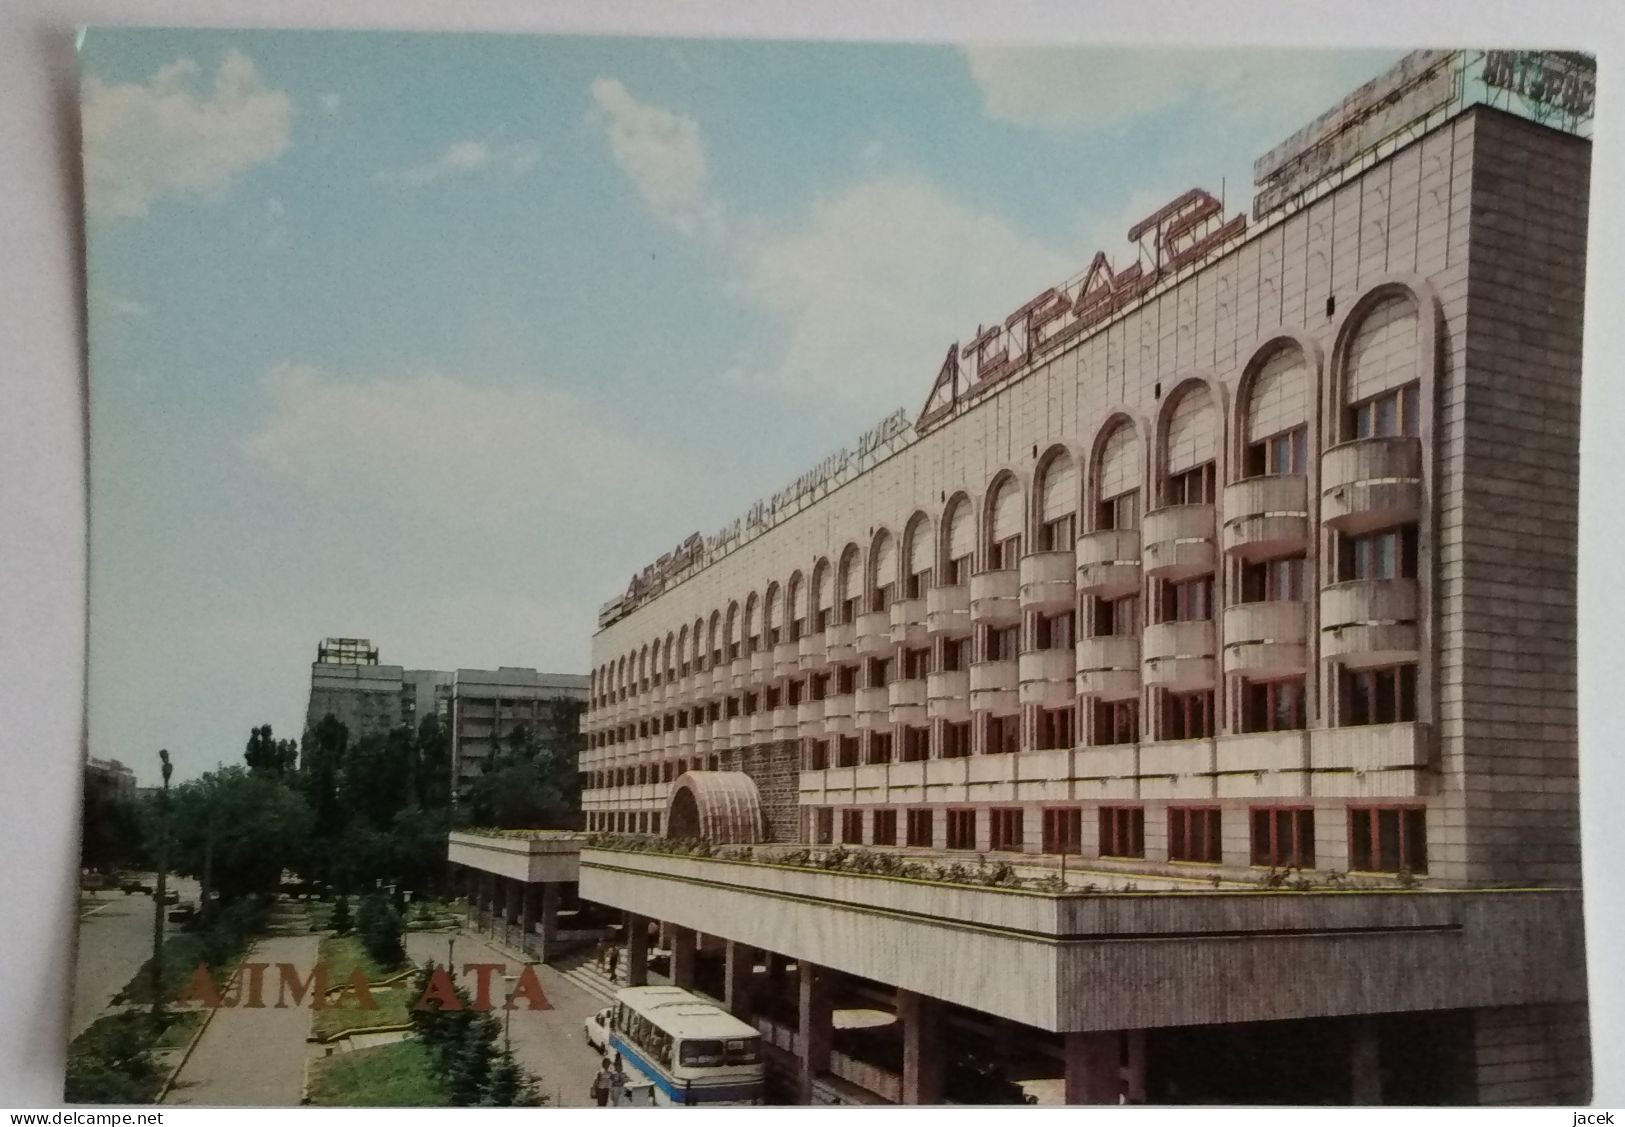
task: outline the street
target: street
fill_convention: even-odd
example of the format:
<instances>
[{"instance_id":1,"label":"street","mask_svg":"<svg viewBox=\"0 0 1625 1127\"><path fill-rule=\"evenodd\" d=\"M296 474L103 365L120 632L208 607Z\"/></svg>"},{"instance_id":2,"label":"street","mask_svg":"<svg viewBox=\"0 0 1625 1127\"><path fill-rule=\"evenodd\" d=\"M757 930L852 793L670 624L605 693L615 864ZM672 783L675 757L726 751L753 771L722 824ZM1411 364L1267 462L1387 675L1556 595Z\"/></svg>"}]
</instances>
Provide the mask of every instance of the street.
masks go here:
<instances>
[{"instance_id":1,"label":"street","mask_svg":"<svg viewBox=\"0 0 1625 1127\"><path fill-rule=\"evenodd\" d=\"M538 1086L553 1106L572 1107L593 1106L588 1091L599 1064L598 1054L587 1045L582 1032L585 1019L606 1004L545 965L538 965L535 970L552 1009L537 1011L519 1008L506 1015L499 1009L492 1011L499 1021L509 1016L511 1045L520 1065L538 1077ZM504 963L509 974L518 974L520 963L470 933L457 934L454 953L460 981L472 986L472 976L462 976L461 967L474 962ZM447 957L447 934L408 932L406 945L409 957L418 964L430 959L443 966ZM499 1004L501 993L493 987L493 1004Z\"/></svg>"},{"instance_id":2,"label":"street","mask_svg":"<svg viewBox=\"0 0 1625 1127\"><path fill-rule=\"evenodd\" d=\"M69 1039L76 1037L96 1020L152 953L153 896L104 891L82 894L82 898L95 903L80 920L77 941ZM195 903L199 892L196 880L171 876L168 886L178 892L181 903ZM166 935L176 926L166 923ZM151 884L151 875L143 875L142 879Z\"/></svg>"}]
</instances>

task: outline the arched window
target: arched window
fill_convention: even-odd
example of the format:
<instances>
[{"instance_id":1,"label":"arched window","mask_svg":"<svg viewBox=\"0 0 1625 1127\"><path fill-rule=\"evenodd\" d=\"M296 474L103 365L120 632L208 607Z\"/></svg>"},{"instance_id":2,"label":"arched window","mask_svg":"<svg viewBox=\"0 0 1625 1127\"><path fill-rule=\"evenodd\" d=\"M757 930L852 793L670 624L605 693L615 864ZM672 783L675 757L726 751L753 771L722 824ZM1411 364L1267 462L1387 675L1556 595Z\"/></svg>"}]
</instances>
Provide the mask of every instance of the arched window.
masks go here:
<instances>
[{"instance_id":1,"label":"arched window","mask_svg":"<svg viewBox=\"0 0 1625 1127\"><path fill-rule=\"evenodd\" d=\"M780 641L781 601L781 590L776 580L768 585L764 598L762 611L764 644L770 647L777 645Z\"/></svg>"},{"instance_id":2,"label":"arched window","mask_svg":"<svg viewBox=\"0 0 1625 1127\"><path fill-rule=\"evenodd\" d=\"M688 676L691 672L691 656L689 642L689 626L685 623L680 629L677 636L676 657L679 676Z\"/></svg>"},{"instance_id":3,"label":"arched window","mask_svg":"<svg viewBox=\"0 0 1625 1127\"><path fill-rule=\"evenodd\" d=\"M739 603L731 602L728 608L725 620L726 661L733 661L742 656L742 625Z\"/></svg>"},{"instance_id":4,"label":"arched window","mask_svg":"<svg viewBox=\"0 0 1625 1127\"><path fill-rule=\"evenodd\" d=\"M1215 498L1215 468L1219 434L1218 414L1206 385L1191 381L1169 411L1164 433L1163 454L1163 505L1212 504Z\"/></svg>"},{"instance_id":5,"label":"arched window","mask_svg":"<svg viewBox=\"0 0 1625 1127\"><path fill-rule=\"evenodd\" d=\"M916 513L906 527L903 557L903 596L908 599L923 599L926 591L930 586L933 573L933 531L929 516L924 513Z\"/></svg>"},{"instance_id":6,"label":"arched window","mask_svg":"<svg viewBox=\"0 0 1625 1127\"><path fill-rule=\"evenodd\" d=\"M788 582L785 603L785 612L788 631L787 640L798 641L807 630L807 586L804 582L801 572L797 571L792 574Z\"/></svg>"},{"instance_id":7,"label":"arched window","mask_svg":"<svg viewBox=\"0 0 1625 1127\"><path fill-rule=\"evenodd\" d=\"M1343 441L1372 437L1413 436L1420 435L1420 397L1416 374L1419 327L1415 303L1406 295L1392 295L1376 301L1362 319L1348 347L1345 364L1341 428Z\"/></svg>"},{"instance_id":8,"label":"arched window","mask_svg":"<svg viewBox=\"0 0 1625 1127\"><path fill-rule=\"evenodd\" d=\"M1308 369L1301 352L1294 348L1283 347L1275 350L1255 371L1248 387L1242 418L1244 448L1242 459L1243 476L1249 478L1270 475L1305 474L1307 466L1307 425L1312 398L1309 386Z\"/></svg>"},{"instance_id":9,"label":"arched window","mask_svg":"<svg viewBox=\"0 0 1625 1127\"><path fill-rule=\"evenodd\" d=\"M894 539L887 530L881 529L874 539L870 554L868 574L868 609L873 612L888 610L894 596L897 562Z\"/></svg>"},{"instance_id":10,"label":"arched window","mask_svg":"<svg viewBox=\"0 0 1625 1127\"><path fill-rule=\"evenodd\" d=\"M708 648L710 652L710 666L714 668L726 660L725 649L727 640L723 628L722 616L720 611L713 611L709 622L708 641Z\"/></svg>"},{"instance_id":11,"label":"arched window","mask_svg":"<svg viewBox=\"0 0 1625 1127\"><path fill-rule=\"evenodd\" d=\"M1137 432L1132 424L1123 419L1114 427L1101 445L1094 476L1095 508L1095 528L1101 530L1112 529L1129 530L1138 528L1141 509L1141 451Z\"/></svg>"},{"instance_id":12,"label":"arched window","mask_svg":"<svg viewBox=\"0 0 1625 1127\"><path fill-rule=\"evenodd\" d=\"M943 523L942 542L942 586L953 586L968 582L973 565L975 550L975 519L969 499L961 493L950 501Z\"/></svg>"},{"instance_id":13,"label":"arched window","mask_svg":"<svg viewBox=\"0 0 1625 1127\"><path fill-rule=\"evenodd\" d=\"M743 624L744 655L748 656L754 653L760 648L761 638L760 631L761 625L759 597L753 590L748 596L745 604Z\"/></svg>"},{"instance_id":14,"label":"arched window","mask_svg":"<svg viewBox=\"0 0 1625 1127\"><path fill-rule=\"evenodd\" d=\"M832 621L833 607L833 571L827 559L821 559L814 568L811 595L812 600L811 627L815 633L822 633Z\"/></svg>"},{"instance_id":15,"label":"arched window","mask_svg":"<svg viewBox=\"0 0 1625 1127\"><path fill-rule=\"evenodd\" d=\"M860 586L861 577L858 573L860 553L856 545L848 545L841 557L836 576L836 598L840 623L853 623L861 610Z\"/></svg>"},{"instance_id":16,"label":"arched window","mask_svg":"<svg viewBox=\"0 0 1625 1127\"><path fill-rule=\"evenodd\" d=\"M988 531L984 547L987 570L1013 569L1017 566L1022 550L1023 509L1021 489L1013 476L1005 475L996 482L990 491L987 503Z\"/></svg>"},{"instance_id":17,"label":"arched window","mask_svg":"<svg viewBox=\"0 0 1625 1127\"><path fill-rule=\"evenodd\" d=\"M1066 449L1057 449L1044 462L1038 478L1035 511L1036 551L1072 550L1077 537L1076 511L1078 488L1076 464Z\"/></svg>"}]
</instances>

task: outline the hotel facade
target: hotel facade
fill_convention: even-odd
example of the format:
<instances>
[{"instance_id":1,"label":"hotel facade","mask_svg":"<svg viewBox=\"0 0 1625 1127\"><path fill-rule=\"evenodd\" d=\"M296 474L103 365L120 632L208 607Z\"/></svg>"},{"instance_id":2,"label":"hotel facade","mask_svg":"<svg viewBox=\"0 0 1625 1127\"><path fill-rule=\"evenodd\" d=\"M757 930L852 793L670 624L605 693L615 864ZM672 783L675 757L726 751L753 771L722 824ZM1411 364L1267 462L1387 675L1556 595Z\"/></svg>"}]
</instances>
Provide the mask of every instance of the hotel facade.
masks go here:
<instances>
[{"instance_id":1,"label":"hotel facade","mask_svg":"<svg viewBox=\"0 0 1625 1127\"><path fill-rule=\"evenodd\" d=\"M1579 1103L1589 1087L1578 843L1575 610L1580 357L1590 142L1545 103L1575 106L1573 56L1418 52L1260 160L1252 223L1193 190L1130 232L1146 249L1139 266L1116 271L1103 260L951 349L920 418L869 437L841 472L816 473L753 514L744 533L692 539L607 608L594 642L582 800L589 830L994 862L1067 875L1062 893L973 889L591 844L580 853L580 894L666 926L678 950L721 955L730 999L760 961L798 966L794 1052L808 1099L832 1068L829 1010L845 983L892 994L904 1050L890 1099L942 1099L941 1016L995 1021L1055 1060L1068 1102L1258 1097L1259 1089L1186 1078L1196 1057L1302 1100ZM1290 1042L1318 1047L1324 1079L1293 1088Z\"/></svg>"}]
</instances>

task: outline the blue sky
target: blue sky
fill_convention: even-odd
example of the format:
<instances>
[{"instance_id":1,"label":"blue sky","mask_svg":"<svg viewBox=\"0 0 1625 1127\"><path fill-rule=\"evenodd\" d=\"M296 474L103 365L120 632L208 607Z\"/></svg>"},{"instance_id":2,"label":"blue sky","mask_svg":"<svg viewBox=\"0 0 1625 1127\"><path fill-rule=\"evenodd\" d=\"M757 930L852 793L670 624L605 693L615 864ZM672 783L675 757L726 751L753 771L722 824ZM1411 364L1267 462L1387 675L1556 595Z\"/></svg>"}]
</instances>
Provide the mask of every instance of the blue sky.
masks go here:
<instances>
[{"instance_id":1,"label":"blue sky","mask_svg":"<svg viewBox=\"0 0 1625 1127\"><path fill-rule=\"evenodd\" d=\"M917 411L947 344L1082 268L1097 248L1128 261L1127 226L1189 186L1224 187L1231 213L1248 207L1251 160L1397 59L1398 51L1182 52L533 37L93 29L83 43L91 366L91 752L130 761L146 780L158 746L171 749L180 778L237 758L253 724L297 736L316 642L331 633L372 637L387 663L436 668L518 665L585 673L596 610L633 572L693 531L710 532L901 405Z\"/></svg>"}]
</instances>

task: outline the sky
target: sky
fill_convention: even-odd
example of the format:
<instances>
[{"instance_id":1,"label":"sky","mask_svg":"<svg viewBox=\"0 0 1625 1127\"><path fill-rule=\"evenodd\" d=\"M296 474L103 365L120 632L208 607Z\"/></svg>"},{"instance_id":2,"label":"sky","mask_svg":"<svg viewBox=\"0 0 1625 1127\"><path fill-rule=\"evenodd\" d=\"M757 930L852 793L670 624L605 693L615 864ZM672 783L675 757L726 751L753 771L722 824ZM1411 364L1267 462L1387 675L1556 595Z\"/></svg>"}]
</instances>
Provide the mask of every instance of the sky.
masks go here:
<instances>
[{"instance_id":1,"label":"sky","mask_svg":"<svg viewBox=\"0 0 1625 1127\"><path fill-rule=\"evenodd\" d=\"M587 673L597 609L637 571L693 532L711 532L898 409L919 410L947 346L1085 267L1097 249L1129 262L1128 226L1191 186L1223 192L1230 214L1249 209L1252 160L1400 58L1400 51L1201 52L386 33L91 29L81 45L91 377L90 749L155 782L157 749L170 750L179 780L239 759L251 726L299 736L316 645L326 635L370 637L387 664L443 669L518 666Z\"/></svg>"}]
</instances>

